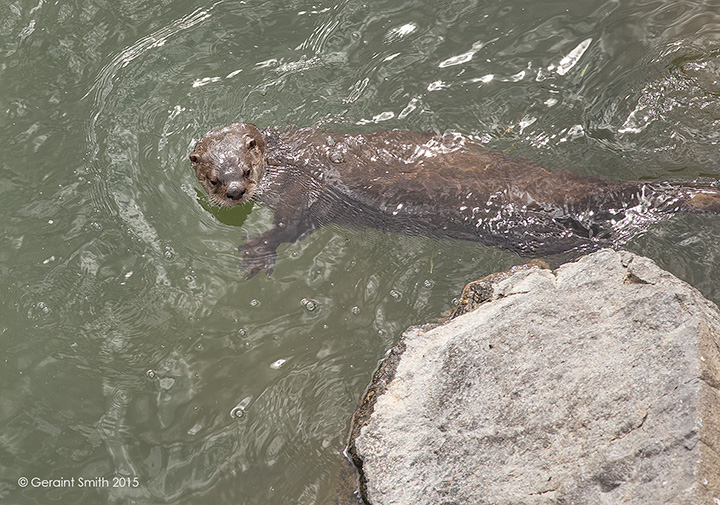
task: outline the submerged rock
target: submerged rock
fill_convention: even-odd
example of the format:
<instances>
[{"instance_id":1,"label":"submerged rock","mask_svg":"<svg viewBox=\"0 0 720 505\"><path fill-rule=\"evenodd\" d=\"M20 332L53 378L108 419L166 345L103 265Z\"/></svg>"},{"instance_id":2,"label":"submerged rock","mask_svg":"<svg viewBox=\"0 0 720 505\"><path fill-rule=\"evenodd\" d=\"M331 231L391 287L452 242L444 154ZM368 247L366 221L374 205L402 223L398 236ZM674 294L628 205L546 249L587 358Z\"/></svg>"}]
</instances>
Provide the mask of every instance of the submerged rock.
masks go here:
<instances>
[{"instance_id":1,"label":"submerged rock","mask_svg":"<svg viewBox=\"0 0 720 505\"><path fill-rule=\"evenodd\" d=\"M720 311L693 288L656 266L652 261L629 253L603 250L552 271L533 267L493 280L491 294L483 286L483 304L437 328L407 332L378 373L354 419L348 451L361 469L361 492L368 504L548 504L651 503L720 504Z\"/></svg>"}]
</instances>

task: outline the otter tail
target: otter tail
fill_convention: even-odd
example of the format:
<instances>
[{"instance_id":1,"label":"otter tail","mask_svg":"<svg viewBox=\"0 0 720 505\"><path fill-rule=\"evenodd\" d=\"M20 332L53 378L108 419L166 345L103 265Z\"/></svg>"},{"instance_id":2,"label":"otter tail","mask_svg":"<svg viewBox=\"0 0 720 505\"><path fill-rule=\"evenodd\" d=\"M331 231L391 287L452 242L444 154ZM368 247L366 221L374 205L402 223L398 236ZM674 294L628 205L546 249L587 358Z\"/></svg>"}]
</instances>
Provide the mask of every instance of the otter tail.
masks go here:
<instances>
[{"instance_id":1,"label":"otter tail","mask_svg":"<svg viewBox=\"0 0 720 505\"><path fill-rule=\"evenodd\" d=\"M691 191L680 200L680 206L678 210L682 212L699 213L720 214L720 188L712 186L702 186L698 185L692 187Z\"/></svg>"}]
</instances>

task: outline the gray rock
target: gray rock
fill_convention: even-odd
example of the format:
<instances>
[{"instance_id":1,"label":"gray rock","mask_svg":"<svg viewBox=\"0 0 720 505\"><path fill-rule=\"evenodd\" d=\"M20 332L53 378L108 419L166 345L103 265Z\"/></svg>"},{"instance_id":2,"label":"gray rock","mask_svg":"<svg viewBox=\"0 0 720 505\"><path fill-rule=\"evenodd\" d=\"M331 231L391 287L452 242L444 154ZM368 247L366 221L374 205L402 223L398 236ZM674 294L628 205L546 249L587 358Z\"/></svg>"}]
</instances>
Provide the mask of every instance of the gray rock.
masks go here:
<instances>
[{"instance_id":1,"label":"gray rock","mask_svg":"<svg viewBox=\"0 0 720 505\"><path fill-rule=\"evenodd\" d=\"M603 250L553 271L537 268L519 271L494 283L489 302L432 330L408 332L401 343L405 348L385 377L393 380L378 389L371 416L355 429L348 449L361 469L364 499L372 505L407 504L661 504L720 504L720 311L693 288L657 267L652 261L629 253Z\"/></svg>"}]
</instances>

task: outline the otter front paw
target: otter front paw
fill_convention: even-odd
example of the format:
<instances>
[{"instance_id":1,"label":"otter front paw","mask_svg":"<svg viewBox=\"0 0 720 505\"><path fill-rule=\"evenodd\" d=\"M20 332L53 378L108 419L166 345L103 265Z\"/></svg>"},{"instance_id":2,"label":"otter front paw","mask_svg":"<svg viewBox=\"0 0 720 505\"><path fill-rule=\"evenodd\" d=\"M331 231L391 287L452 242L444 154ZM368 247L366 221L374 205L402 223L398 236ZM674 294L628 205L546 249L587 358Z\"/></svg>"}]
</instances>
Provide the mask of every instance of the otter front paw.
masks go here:
<instances>
[{"instance_id":1,"label":"otter front paw","mask_svg":"<svg viewBox=\"0 0 720 505\"><path fill-rule=\"evenodd\" d=\"M248 240L243 246L239 247L239 251L242 257L240 269L247 272L246 278L249 279L261 272L265 272L268 276L274 271L276 256L276 250L261 236L257 236Z\"/></svg>"}]
</instances>

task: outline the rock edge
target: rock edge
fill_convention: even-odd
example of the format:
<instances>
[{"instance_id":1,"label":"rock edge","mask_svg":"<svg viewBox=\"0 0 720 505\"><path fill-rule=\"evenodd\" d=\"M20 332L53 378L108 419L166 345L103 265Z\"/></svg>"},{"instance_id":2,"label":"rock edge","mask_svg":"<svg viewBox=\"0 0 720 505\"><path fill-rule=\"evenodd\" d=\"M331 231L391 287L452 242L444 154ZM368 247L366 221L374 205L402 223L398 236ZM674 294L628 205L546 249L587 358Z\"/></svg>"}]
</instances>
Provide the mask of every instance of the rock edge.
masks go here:
<instances>
[{"instance_id":1,"label":"rock edge","mask_svg":"<svg viewBox=\"0 0 720 505\"><path fill-rule=\"evenodd\" d=\"M490 281L491 294L485 285L480 307L436 328L415 328L406 332L378 370L353 420L348 452L360 469L362 498L369 504L467 504L720 503L720 311L696 290L656 266L652 261L629 253L603 250L552 271L536 268L522 270Z\"/></svg>"}]
</instances>

